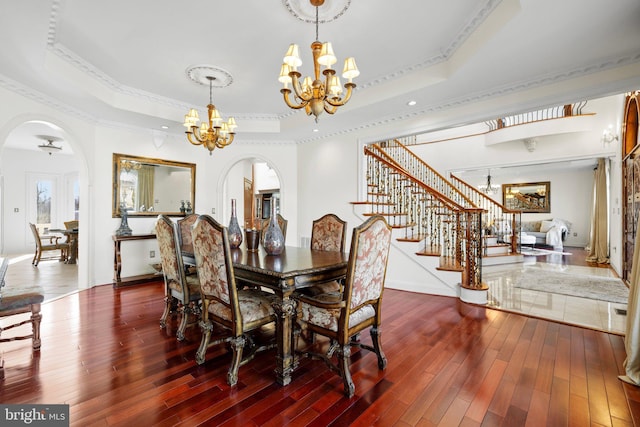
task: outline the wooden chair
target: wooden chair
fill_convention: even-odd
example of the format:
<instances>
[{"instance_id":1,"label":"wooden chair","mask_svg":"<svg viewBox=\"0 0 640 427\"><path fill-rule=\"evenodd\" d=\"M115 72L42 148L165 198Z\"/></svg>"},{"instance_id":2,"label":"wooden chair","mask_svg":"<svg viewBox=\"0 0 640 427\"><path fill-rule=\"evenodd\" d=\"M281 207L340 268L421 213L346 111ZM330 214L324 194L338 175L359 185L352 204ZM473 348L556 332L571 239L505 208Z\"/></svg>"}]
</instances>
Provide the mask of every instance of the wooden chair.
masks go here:
<instances>
[{"instance_id":1,"label":"wooden chair","mask_svg":"<svg viewBox=\"0 0 640 427\"><path fill-rule=\"evenodd\" d=\"M191 228L199 216L196 214L190 214L176 221L178 228L178 239L179 245L181 252L188 254L193 255L193 246L192 241Z\"/></svg>"},{"instance_id":2,"label":"wooden chair","mask_svg":"<svg viewBox=\"0 0 640 427\"><path fill-rule=\"evenodd\" d=\"M355 386L352 380L349 368L350 351L351 346L357 346L374 352L377 356L379 369L385 369L387 361L381 347L380 337L381 313L381 305L391 238L391 228L382 216L377 215L370 218L354 230L352 239L343 295L333 293L314 296L296 295L299 302L299 317L297 321L301 328L329 338L330 342L327 352L321 354L306 350L302 353L322 358L331 370L339 374L343 380L345 394L351 398L355 392ZM369 326L373 346L365 345L353 338Z\"/></svg>"},{"instance_id":3,"label":"wooden chair","mask_svg":"<svg viewBox=\"0 0 640 427\"><path fill-rule=\"evenodd\" d=\"M322 217L313 221L311 237L311 249L325 251L336 251L343 252L346 238L346 221L342 220L334 214L327 214ZM315 295L334 292L342 292L342 285L337 281L333 281L300 290L301 293L309 295Z\"/></svg>"},{"instance_id":4,"label":"wooden chair","mask_svg":"<svg viewBox=\"0 0 640 427\"><path fill-rule=\"evenodd\" d=\"M41 238L36 225L32 223L29 223L34 238L36 247L34 257L31 264L37 267L41 260L47 260L56 259L60 261L65 261L67 255L69 250L69 244L64 242L58 242L62 236L48 236L44 238ZM59 256L52 256L43 258L43 252L60 251Z\"/></svg>"},{"instance_id":5,"label":"wooden chair","mask_svg":"<svg viewBox=\"0 0 640 427\"><path fill-rule=\"evenodd\" d=\"M182 256L193 260L193 249L191 229L198 217L198 214L189 214L184 217L176 221L177 225L178 239L179 246ZM195 266L191 265L185 265L185 271L187 275L196 274Z\"/></svg>"},{"instance_id":6,"label":"wooden chair","mask_svg":"<svg viewBox=\"0 0 640 427\"><path fill-rule=\"evenodd\" d=\"M275 317L272 305L274 296L259 289L237 289L232 261L227 229L208 215L201 215L192 229L193 243L197 271L200 281L203 309L201 325L202 331L201 343L196 354L196 363L204 364L207 348L222 343L229 342L233 353L232 360L227 376L227 383L232 386L237 383L239 367L253 358L257 352L273 347L273 343L266 346L257 346L249 333L275 321ZM221 325L229 334L211 342L214 324ZM243 357L244 347L248 347L249 353Z\"/></svg>"},{"instance_id":7,"label":"wooden chair","mask_svg":"<svg viewBox=\"0 0 640 427\"><path fill-rule=\"evenodd\" d=\"M181 252L178 243L177 228L170 218L160 214L156 223L156 233L159 249L165 286L165 308L160 320L160 326L165 329L168 316L172 312L180 312L182 316L176 334L177 339L181 342L185 338L184 333L187 327L196 325L200 319L201 310L199 305L200 297L200 284L196 275L186 275ZM190 317L194 318L193 322L189 322Z\"/></svg>"},{"instance_id":8,"label":"wooden chair","mask_svg":"<svg viewBox=\"0 0 640 427\"><path fill-rule=\"evenodd\" d=\"M0 327L0 335L7 330L24 325L31 322L31 334L26 334L9 337L0 338L0 342L7 342L17 340L32 339L32 347L34 351L39 351L41 346L40 332L41 314L41 304L44 299L44 293L41 287L37 286L31 286L16 288L6 287L4 279L8 266L8 258L3 258L0 267L0 318L2 318L31 312L31 316L26 320L22 317L10 320L13 323L6 324ZM0 356L0 369L3 369L3 362ZM0 378L3 376L0 372Z\"/></svg>"},{"instance_id":9,"label":"wooden chair","mask_svg":"<svg viewBox=\"0 0 640 427\"><path fill-rule=\"evenodd\" d=\"M74 258L77 258L78 248L78 241L77 235L67 235L66 238L65 243L69 244L70 248L70 252L74 252ZM79 230L79 220L72 220L70 221L65 221L64 224L66 230Z\"/></svg>"},{"instance_id":10,"label":"wooden chair","mask_svg":"<svg viewBox=\"0 0 640 427\"><path fill-rule=\"evenodd\" d=\"M284 219L280 214L277 214L277 218L278 224L282 232L283 236L286 242L286 235L288 220ZM264 247L264 240L265 232L269 224L270 220L270 218L266 218L262 220L261 229L261 242Z\"/></svg>"}]
</instances>

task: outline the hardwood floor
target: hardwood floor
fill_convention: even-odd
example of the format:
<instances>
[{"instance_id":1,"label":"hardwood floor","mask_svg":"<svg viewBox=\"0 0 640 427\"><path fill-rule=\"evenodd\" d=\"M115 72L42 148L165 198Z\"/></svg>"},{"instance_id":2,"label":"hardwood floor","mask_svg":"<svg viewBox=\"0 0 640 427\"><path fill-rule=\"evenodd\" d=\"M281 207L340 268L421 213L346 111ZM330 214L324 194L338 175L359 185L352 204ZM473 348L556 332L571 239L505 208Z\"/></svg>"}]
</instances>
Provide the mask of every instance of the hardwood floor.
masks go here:
<instances>
[{"instance_id":1,"label":"hardwood floor","mask_svg":"<svg viewBox=\"0 0 640 427\"><path fill-rule=\"evenodd\" d=\"M1 403L69 403L72 425L128 426L137 425L232 425L255 426L305 425L458 426L501 425L562 426L566 425L635 426L640 418L640 390L618 380L625 355L623 337L466 304L454 298L385 290L382 343L389 362L386 371L378 371L374 353L353 350L351 367L357 394L350 400L343 395L341 380L320 361L302 359L291 384L283 388L274 382L274 351L265 352L240 369L238 386L230 390L225 381L230 358L225 349L209 352L206 364L197 367L193 359L199 340L198 329L187 330L187 341L179 344L175 339L175 318L166 331L159 328L159 319L164 305L160 282L115 290L108 284L68 295L43 305L42 351L32 354L29 341L4 343L2 348L5 361L0 398ZM370 342L369 334L363 334L362 341Z\"/></svg>"}]
</instances>

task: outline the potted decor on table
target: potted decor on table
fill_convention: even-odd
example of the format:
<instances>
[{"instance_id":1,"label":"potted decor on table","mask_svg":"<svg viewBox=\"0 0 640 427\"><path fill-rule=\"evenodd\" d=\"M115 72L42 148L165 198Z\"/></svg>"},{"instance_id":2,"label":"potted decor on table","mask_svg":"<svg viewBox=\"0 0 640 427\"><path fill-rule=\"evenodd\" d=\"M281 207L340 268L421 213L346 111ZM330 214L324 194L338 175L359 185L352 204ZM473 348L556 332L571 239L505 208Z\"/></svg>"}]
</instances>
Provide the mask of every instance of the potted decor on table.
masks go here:
<instances>
[{"instance_id":1,"label":"potted decor on table","mask_svg":"<svg viewBox=\"0 0 640 427\"><path fill-rule=\"evenodd\" d=\"M237 220L236 207L236 199L231 199L231 205L232 209L230 222L229 224L228 231L229 243L231 248L238 248L241 244L243 239L242 232L240 228Z\"/></svg>"},{"instance_id":2,"label":"potted decor on table","mask_svg":"<svg viewBox=\"0 0 640 427\"><path fill-rule=\"evenodd\" d=\"M283 252L285 245L285 241L283 233L279 226L277 219L277 213L275 199L271 202L271 209L270 220L266 230L263 230L264 235L263 244L264 248L268 255L278 255Z\"/></svg>"}]
</instances>

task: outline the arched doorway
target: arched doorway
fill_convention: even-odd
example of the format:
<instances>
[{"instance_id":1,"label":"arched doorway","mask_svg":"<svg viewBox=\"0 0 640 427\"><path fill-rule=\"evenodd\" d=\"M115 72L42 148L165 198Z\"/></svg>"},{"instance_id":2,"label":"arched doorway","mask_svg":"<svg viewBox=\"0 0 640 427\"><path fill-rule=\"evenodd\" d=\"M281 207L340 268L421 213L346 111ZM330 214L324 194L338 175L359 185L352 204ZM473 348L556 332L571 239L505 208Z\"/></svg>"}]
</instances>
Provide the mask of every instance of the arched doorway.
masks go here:
<instances>
[{"instance_id":1,"label":"arched doorway","mask_svg":"<svg viewBox=\"0 0 640 427\"><path fill-rule=\"evenodd\" d=\"M265 206L270 206L270 203L276 203L278 207L283 194L279 175L272 165L266 160L256 157L249 157L241 160L232 165L224 177L223 184L223 213L217 216L227 225L231 216L231 199L235 199L238 219L242 228L258 228L260 219L268 217L269 209L265 210Z\"/></svg>"},{"instance_id":2,"label":"arched doorway","mask_svg":"<svg viewBox=\"0 0 640 427\"><path fill-rule=\"evenodd\" d=\"M50 229L65 228L64 222L79 219L81 162L67 139L67 132L50 120L21 120L8 131L2 145L0 164L3 179L2 184L2 253L11 259L10 263L15 264L9 271L20 269L20 273L12 279L17 286L22 283L39 284L45 288L45 298L49 299L78 289L79 280L78 265L61 263L53 261L41 262L37 269L31 266L35 245L35 240L28 223L34 223L43 235L53 235ZM64 241L67 237L61 236L59 240Z\"/></svg>"}]
</instances>

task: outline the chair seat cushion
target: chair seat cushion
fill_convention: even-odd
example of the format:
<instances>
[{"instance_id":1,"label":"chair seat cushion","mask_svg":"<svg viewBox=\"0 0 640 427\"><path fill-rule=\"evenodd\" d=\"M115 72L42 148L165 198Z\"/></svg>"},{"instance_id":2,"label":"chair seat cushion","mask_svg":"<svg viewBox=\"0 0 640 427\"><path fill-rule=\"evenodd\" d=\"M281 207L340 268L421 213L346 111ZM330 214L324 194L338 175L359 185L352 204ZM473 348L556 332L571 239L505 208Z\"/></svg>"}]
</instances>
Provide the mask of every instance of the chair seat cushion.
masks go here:
<instances>
[{"instance_id":1,"label":"chair seat cushion","mask_svg":"<svg viewBox=\"0 0 640 427\"><path fill-rule=\"evenodd\" d=\"M303 301L300 301L300 321L311 324L333 331L338 331L338 319L340 315L340 309L327 309L314 306ZM375 316L375 311L372 305L365 305L350 315L349 320L349 329L366 320ZM341 298L339 294L332 293L330 294L324 294L313 297L321 301L332 302L338 302Z\"/></svg>"},{"instance_id":2,"label":"chair seat cushion","mask_svg":"<svg viewBox=\"0 0 640 427\"><path fill-rule=\"evenodd\" d=\"M330 282L322 283L306 288L300 289L299 292L306 295L317 296L322 294L341 293L341 285L336 281L332 281Z\"/></svg>"},{"instance_id":3,"label":"chair seat cushion","mask_svg":"<svg viewBox=\"0 0 640 427\"><path fill-rule=\"evenodd\" d=\"M243 321L243 326L258 321L264 321L264 323L271 321L274 315L274 311L272 305L275 295L256 289L242 289L238 291L238 299ZM212 301L209 307L209 312L230 322L232 318L230 308L216 301Z\"/></svg>"},{"instance_id":4,"label":"chair seat cushion","mask_svg":"<svg viewBox=\"0 0 640 427\"><path fill-rule=\"evenodd\" d=\"M29 287L22 287L18 288L6 287L2 287L2 293L0 297L0 311L13 310L26 307L32 304L42 303L44 299L44 292L42 288L38 286L33 286Z\"/></svg>"}]
</instances>

